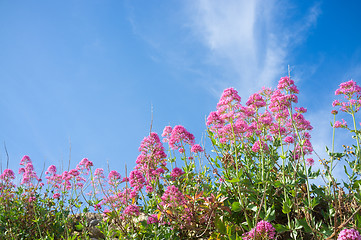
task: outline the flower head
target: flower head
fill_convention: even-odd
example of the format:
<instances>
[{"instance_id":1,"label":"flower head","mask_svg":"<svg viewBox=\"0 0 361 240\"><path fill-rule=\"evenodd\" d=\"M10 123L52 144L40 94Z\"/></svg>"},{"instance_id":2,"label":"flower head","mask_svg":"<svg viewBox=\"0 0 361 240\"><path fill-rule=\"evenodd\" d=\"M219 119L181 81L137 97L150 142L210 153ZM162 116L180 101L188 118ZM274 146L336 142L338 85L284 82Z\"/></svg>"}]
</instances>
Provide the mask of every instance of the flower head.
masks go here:
<instances>
[{"instance_id":1,"label":"flower head","mask_svg":"<svg viewBox=\"0 0 361 240\"><path fill-rule=\"evenodd\" d=\"M353 229L343 229L339 234L337 240L361 240L361 238L360 234L357 230Z\"/></svg>"},{"instance_id":2,"label":"flower head","mask_svg":"<svg viewBox=\"0 0 361 240\"><path fill-rule=\"evenodd\" d=\"M176 167L176 168L173 169L170 175L171 175L174 179L179 177L185 173L184 171Z\"/></svg>"},{"instance_id":3,"label":"flower head","mask_svg":"<svg viewBox=\"0 0 361 240\"><path fill-rule=\"evenodd\" d=\"M256 228L254 228L250 231L244 234L242 237L245 240L250 240L257 239L255 240L270 239L275 239L276 231L272 224L266 221L262 220L263 221L258 222Z\"/></svg>"},{"instance_id":4,"label":"flower head","mask_svg":"<svg viewBox=\"0 0 361 240\"><path fill-rule=\"evenodd\" d=\"M192 146L191 151L192 152L194 153L203 152L203 151L202 147L198 144L196 144Z\"/></svg>"}]
</instances>

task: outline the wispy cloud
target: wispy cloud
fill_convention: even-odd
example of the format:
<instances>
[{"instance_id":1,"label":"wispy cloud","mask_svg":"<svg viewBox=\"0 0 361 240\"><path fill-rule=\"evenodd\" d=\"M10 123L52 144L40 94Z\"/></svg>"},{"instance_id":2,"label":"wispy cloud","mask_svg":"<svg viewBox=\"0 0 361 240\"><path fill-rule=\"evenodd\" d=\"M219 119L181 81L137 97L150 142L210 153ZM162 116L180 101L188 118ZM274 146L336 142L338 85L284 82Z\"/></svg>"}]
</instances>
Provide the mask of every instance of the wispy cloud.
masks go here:
<instances>
[{"instance_id":1,"label":"wispy cloud","mask_svg":"<svg viewBox=\"0 0 361 240\"><path fill-rule=\"evenodd\" d=\"M276 80L287 72L287 59L291 54L293 49L306 38L310 29L317 23L317 19L320 14L320 5L316 4L300 17L292 21L288 21L291 13L286 9L292 7L275 1L266 1L232 0L220 3L219 1L211 0L200 0L196 1L189 1L188 11L191 21L189 25L195 37L208 48L208 63L218 67L223 71L228 71L234 80L224 79L213 80L213 86L207 83L211 90L213 88L221 89L230 85L235 85L240 91L242 95L248 95L253 92L258 90L263 86L270 86L274 85Z\"/></svg>"}]
</instances>

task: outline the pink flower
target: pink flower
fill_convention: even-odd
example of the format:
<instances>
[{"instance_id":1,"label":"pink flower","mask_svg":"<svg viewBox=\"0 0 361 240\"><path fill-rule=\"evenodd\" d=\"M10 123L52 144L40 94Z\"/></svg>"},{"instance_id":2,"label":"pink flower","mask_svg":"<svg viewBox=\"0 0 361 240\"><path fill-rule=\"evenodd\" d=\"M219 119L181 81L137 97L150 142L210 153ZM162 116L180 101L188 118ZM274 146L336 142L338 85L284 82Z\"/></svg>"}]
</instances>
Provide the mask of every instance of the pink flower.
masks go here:
<instances>
[{"instance_id":1,"label":"pink flower","mask_svg":"<svg viewBox=\"0 0 361 240\"><path fill-rule=\"evenodd\" d=\"M347 128L347 124L345 120L343 119L342 118L342 123L339 121L335 121L334 125L332 126L335 128Z\"/></svg>"},{"instance_id":2,"label":"pink flower","mask_svg":"<svg viewBox=\"0 0 361 240\"><path fill-rule=\"evenodd\" d=\"M69 174L73 176L74 177L81 175L80 174L80 172L76 169L71 169L69 172Z\"/></svg>"},{"instance_id":3,"label":"pink flower","mask_svg":"<svg viewBox=\"0 0 361 240\"><path fill-rule=\"evenodd\" d=\"M198 144L196 144L192 146L191 151L192 152L194 153L203 152L203 151L202 147Z\"/></svg>"},{"instance_id":4,"label":"pink flower","mask_svg":"<svg viewBox=\"0 0 361 240\"><path fill-rule=\"evenodd\" d=\"M281 90L285 89L286 90L290 91L292 93L297 93L295 94L299 93L298 89L297 88L294 84L294 81L287 76L285 77L280 78L280 80L279 80L277 88Z\"/></svg>"},{"instance_id":5,"label":"pink flower","mask_svg":"<svg viewBox=\"0 0 361 240\"><path fill-rule=\"evenodd\" d=\"M289 136L288 136L284 138L284 142L291 144L295 142L294 141L293 137Z\"/></svg>"},{"instance_id":6,"label":"pink flower","mask_svg":"<svg viewBox=\"0 0 361 240\"><path fill-rule=\"evenodd\" d=\"M255 240L270 239L275 239L276 231L272 224L266 221L262 220L263 221L258 222L256 228L254 228L250 231L244 234L242 237L245 240L250 240L257 239Z\"/></svg>"},{"instance_id":7,"label":"pink flower","mask_svg":"<svg viewBox=\"0 0 361 240\"><path fill-rule=\"evenodd\" d=\"M121 176L117 171L113 170L108 174L108 183L111 185L118 185L121 178Z\"/></svg>"},{"instance_id":8,"label":"pink flower","mask_svg":"<svg viewBox=\"0 0 361 240\"><path fill-rule=\"evenodd\" d=\"M139 208L138 206L134 205L130 205L126 207L123 212L125 215L132 216L138 216L140 215Z\"/></svg>"},{"instance_id":9,"label":"pink flower","mask_svg":"<svg viewBox=\"0 0 361 240\"><path fill-rule=\"evenodd\" d=\"M166 142L168 142L168 140L170 136L172 131L172 127L170 126L166 126L163 131L162 136L163 137L165 137L163 141Z\"/></svg>"},{"instance_id":10,"label":"pink flower","mask_svg":"<svg viewBox=\"0 0 361 240\"><path fill-rule=\"evenodd\" d=\"M154 190L152 186L148 185L146 187L146 192L148 193L152 193Z\"/></svg>"},{"instance_id":11,"label":"pink flower","mask_svg":"<svg viewBox=\"0 0 361 240\"><path fill-rule=\"evenodd\" d=\"M338 111L337 110L333 110L332 109L331 114L336 115L338 114Z\"/></svg>"},{"instance_id":12,"label":"pink flower","mask_svg":"<svg viewBox=\"0 0 361 240\"><path fill-rule=\"evenodd\" d=\"M173 185L169 186L168 186L166 191L164 193L161 198L163 200L160 204L163 206L168 206L172 208L176 208L185 204L186 202L186 201L183 194L179 190L178 188Z\"/></svg>"},{"instance_id":13,"label":"pink flower","mask_svg":"<svg viewBox=\"0 0 361 240\"><path fill-rule=\"evenodd\" d=\"M101 168L97 168L94 173L94 178L98 179L103 178L105 178L104 174L104 170Z\"/></svg>"},{"instance_id":14,"label":"pink flower","mask_svg":"<svg viewBox=\"0 0 361 240\"><path fill-rule=\"evenodd\" d=\"M335 95L344 95L346 101L344 101L340 102L339 100L335 100L332 105L335 107L336 106L341 106L339 110L349 113L353 113L358 112L361 106L361 87L356 84L357 83L352 80L340 84L338 89L335 91Z\"/></svg>"},{"instance_id":15,"label":"pink flower","mask_svg":"<svg viewBox=\"0 0 361 240\"><path fill-rule=\"evenodd\" d=\"M87 173L88 173L90 169L91 166L93 166L93 163L86 158L83 158L77 166L76 169L81 171L83 170L87 170L86 174Z\"/></svg>"},{"instance_id":16,"label":"pink flower","mask_svg":"<svg viewBox=\"0 0 361 240\"><path fill-rule=\"evenodd\" d=\"M299 113L306 113L307 111L307 109L302 107L298 108L299 107L295 107L295 111Z\"/></svg>"},{"instance_id":17,"label":"pink flower","mask_svg":"<svg viewBox=\"0 0 361 240\"><path fill-rule=\"evenodd\" d=\"M123 183L124 182L129 182L129 178L128 177L124 177L121 182Z\"/></svg>"},{"instance_id":18,"label":"pink flower","mask_svg":"<svg viewBox=\"0 0 361 240\"><path fill-rule=\"evenodd\" d=\"M233 88L228 88L224 90L222 95L217 105L217 109L222 106L228 105L234 101L239 102L241 101L241 97L239 96L237 91Z\"/></svg>"},{"instance_id":19,"label":"pink flower","mask_svg":"<svg viewBox=\"0 0 361 240\"><path fill-rule=\"evenodd\" d=\"M312 158L308 158L307 160L306 158L307 165L312 166L314 165L314 160Z\"/></svg>"},{"instance_id":20,"label":"pink flower","mask_svg":"<svg viewBox=\"0 0 361 240\"><path fill-rule=\"evenodd\" d=\"M22 157L24 158L21 159L20 165L26 166L25 165L30 162L31 162L30 157L26 155Z\"/></svg>"},{"instance_id":21,"label":"pink flower","mask_svg":"<svg viewBox=\"0 0 361 240\"><path fill-rule=\"evenodd\" d=\"M28 156L24 156L19 164L25 166L24 168L20 168L18 173L23 175L22 178L21 185L25 184L31 186L33 185L32 180L34 180L34 179L39 182L42 180L40 179L39 179L34 169L32 162Z\"/></svg>"},{"instance_id":22,"label":"pink flower","mask_svg":"<svg viewBox=\"0 0 361 240\"><path fill-rule=\"evenodd\" d=\"M97 211L102 209L102 207L100 203L96 204L94 206L94 211Z\"/></svg>"},{"instance_id":23,"label":"pink flower","mask_svg":"<svg viewBox=\"0 0 361 240\"><path fill-rule=\"evenodd\" d=\"M54 193L53 196L54 199L58 199L60 197L60 193Z\"/></svg>"},{"instance_id":24,"label":"pink flower","mask_svg":"<svg viewBox=\"0 0 361 240\"><path fill-rule=\"evenodd\" d=\"M340 84L338 89L335 91L335 95L338 95L343 94L348 96L352 96L352 95L361 93L361 87L357 85L357 83L355 81L351 80L347 82L345 82Z\"/></svg>"},{"instance_id":25,"label":"pink flower","mask_svg":"<svg viewBox=\"0 0 361 240\"><path fill-rule=\"evenodd\" d=\"M251 95L246 103L247 106L254 106L256 108L260 108L266 106L266 103L260 94L256 93L252 95Z\"/></svg>"},{"instance_id":26,"label":"pink flower","mask_svg":"<svg viewBox=\"0 0 361 240\"><path fill-rule=\"evenodd\" d=\"M180 148L183 147L183 144L187 143L190 145L194 145L194 138L193 134L189 133L183 126L179 125L178 125L174 127L169 138L169 145L171 148L171 149L175 150Z\"/></svg>"},{"instance_id":27,"label":"pink flower","mask_svg":"<svg viewBox=\"0 0 361 240\"><path fill-rule=\"evenodd\" d=\"M131 187L133 187L138 191L143 188L144 184L145 184L145 180L142 173L141 172L137 170L132 170L134 171L130 172L130 178L129 176L130 182Z\"/></svg>"},{"instance_id":28,"label":"pink flower","mask_svg":"<svg viewBox=\"0 0 361 240\"><path fill-rule=\"evenodd\" d=\"M159 168L166 165L166 158L167 156L164 151L164 148L157 134L152 132L149 136L144 138L139 149L139 151L142 153L138 156L136 161L137 165L135 169L139 170L145 176L146 180L150 182L159 178L159 173L155 170Z\"/></svg>"},{"instance_id":29,"label":"pink flower","mask_svg":"<svg viewBox=\"0 0 361 240\"><path fill-rule=\"evenodd\" d=\"M357 230L353 229L343 229L339 234L337 240L361 240L361 238L360 234Z\"/></svg>"},{"instance_id":30,"label":"pink flower","mask_svg":"<svg viewBox=\"0 0 361 240\"><path fill-rule=\"evenodd\" d=\"M261 148L265 151L268 151L268 147L266 143L265 144L262 140L258 140L253 144L252 149L253 152L258 152Z\"/></svg>"},{"instance_id":31,"label":"pink flower","mask_svg":"<svg viewBox=\"0 0 361 240\"><path fill-rule=\"evenodd\" d=\"M170 175L174 178L178 178L179 177L185 173L184 171L176 167L176 168L173 169Z\"/></svg>"},{"instance_id":32,"label":"pink flower","mask_svg":"<svg viewBox=\"0 0 361 240\"><path fill-rule=\"evenodd\" d=\"M56 166L54 165L52 165L48 167L46 174L55 174L57 171Z\"/></svg>"},{"instance_id":33,"label":"pink flower","mask_svg":"<svg viewBox=\"0 0 361 240\"><path fill-rule=\"evenodd\" d=\"M158 223L159 221L157 215L158 214L153 214L149 216L147 220L147 224L149 224Z\"/></svg>"},{"instance_id":34,"label":"pink flower","mask_svg":"<svg viewBox=\"0 0 361 240\"><path fill-rule=\"evenodd\" d=\"M15 177L14 172L10 169L5 169L1 175L0 174L0 179L6 181L4 182L8 182L14 179L15 179Z\"/></svg>"}]
</instances>

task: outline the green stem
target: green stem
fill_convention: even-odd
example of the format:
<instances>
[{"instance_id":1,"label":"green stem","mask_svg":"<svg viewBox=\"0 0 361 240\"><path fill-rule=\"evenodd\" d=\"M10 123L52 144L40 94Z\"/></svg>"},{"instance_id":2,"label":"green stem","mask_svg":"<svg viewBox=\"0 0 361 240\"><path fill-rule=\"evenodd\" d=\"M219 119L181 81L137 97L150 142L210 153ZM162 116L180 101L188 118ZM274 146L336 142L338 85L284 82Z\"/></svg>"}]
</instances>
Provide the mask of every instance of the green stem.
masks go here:
<instances>
[{"instance_id":1,"label":"green stem","mask_svg":"<svg viewBox=\"0 0 361 240\"><path fill-rule=\"evenodd\" d=\"M356 122L355 117L355 113L356 112L352 111L352 115L354 127L356 137L357 145L357 151L354 151L357 153L355 165L354 163L354 172L356 171L356 167L358 166L360 159L359 154L360 156L360 147L359 138L357 132Z\"/></svg>"}]
</instances>

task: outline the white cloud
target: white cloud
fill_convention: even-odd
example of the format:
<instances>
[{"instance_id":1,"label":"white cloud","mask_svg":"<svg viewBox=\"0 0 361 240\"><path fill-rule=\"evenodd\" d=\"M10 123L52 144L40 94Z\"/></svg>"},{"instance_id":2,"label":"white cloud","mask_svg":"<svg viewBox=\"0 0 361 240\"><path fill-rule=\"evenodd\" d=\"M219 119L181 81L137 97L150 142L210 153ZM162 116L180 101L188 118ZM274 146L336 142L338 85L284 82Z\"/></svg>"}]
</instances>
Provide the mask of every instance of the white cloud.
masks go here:
<instances>
[{"instance_id":1,"label":"white cloud","mask_svg":"<svg viewBox=\"0 0 361 240\"><path fill-rule=\"evenodd\" d=\"M213 0L200 0L196 1L189 1L188 12L191 20L188 24L196 38L207 47L209 51L208 60L209 64L219 67L221 71L226 71L228 76L224 79L212 80L213 86L206 82L210 89L223 89L231 84L235 86L243 96L247 96L265 86L274 86L276 80L287 73L287 57L290 56L292 49L299 44L307 37L309 29L315 25L320 12L318 3L310 8L308 12L299 19L290 23L289 18L291 11L286 11L289 5L274 1L267 1L233 0L220 2ZM234 77L233 81L228 79Z\"/></svg>"}]
</instances>

